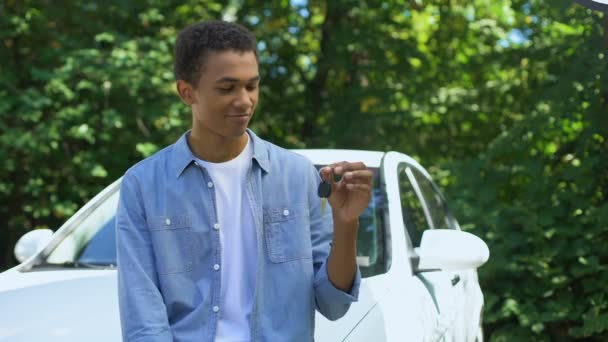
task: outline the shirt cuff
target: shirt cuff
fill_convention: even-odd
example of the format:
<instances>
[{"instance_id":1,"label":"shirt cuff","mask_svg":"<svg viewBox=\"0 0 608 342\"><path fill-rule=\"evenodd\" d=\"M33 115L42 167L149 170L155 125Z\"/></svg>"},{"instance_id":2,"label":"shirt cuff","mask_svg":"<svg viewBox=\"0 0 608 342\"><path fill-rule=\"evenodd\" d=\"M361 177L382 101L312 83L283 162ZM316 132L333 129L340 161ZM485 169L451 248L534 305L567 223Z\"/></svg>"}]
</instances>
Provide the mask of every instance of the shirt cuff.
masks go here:
<instances>
[{"instance_id":1,"label":"shirt cuff","mask_svg":"<svg viewBox=\"0 0 608 342\"><path fill-rule=\"evenodd\" d=\"M133 342L168 342L173 341L173 337L171 332L170 330L166 330L162 332L162 333L154 335L141 335L137 337L133 338L125 338L124 341Z\"/></svg>"},{"instance_id":2,"label":"shirt cuff","mask_svg":"<svg viewBox=\"0 0 608 342\"><path fill-rule=\"evenodd\" d=\"M322 265L317 273L314 286L317 292L322 292L324 297L332 298L332 300L340 303L347 304L358 301L359 290L361 281L361 274L358 266L356 266L356 274L350 291L346 292L340 289L336 288L330 280L327 271L327 261L322 264Z\"/></svg>"}]
</instances>

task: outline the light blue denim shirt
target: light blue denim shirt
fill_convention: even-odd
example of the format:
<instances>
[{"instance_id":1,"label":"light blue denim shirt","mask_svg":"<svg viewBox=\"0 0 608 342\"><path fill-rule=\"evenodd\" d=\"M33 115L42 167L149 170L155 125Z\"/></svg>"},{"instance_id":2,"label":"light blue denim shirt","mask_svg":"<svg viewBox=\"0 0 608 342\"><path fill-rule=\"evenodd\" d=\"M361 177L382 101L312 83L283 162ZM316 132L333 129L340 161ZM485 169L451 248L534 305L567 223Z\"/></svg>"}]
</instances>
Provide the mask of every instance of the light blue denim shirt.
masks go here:
<instances>
[{"instance_id":1,"label":"light blue denim shirt","mask_svg":"<svg viewBox=\"0 0 608 342\"><path fill-rule=\"evenodd\" d=\"M221 273L214 269L214 264L221 264L221 248L213 184L206 170L195 163L195 158L187 144L187 131L177 142L135 165L127 171L122 181L116 225L119 306L123 338L128 341L214 341L217 322L223 311L220 299ZM331 321L342 317L357 298L361 277L358 269L351 291L347 293L335 288L328 279L326 264L331 245L333 224L330 206L321 216L320 203L316 191L321 178L309 159L262 140L248 129L253 145L253 163L247 177L246 195L254 214L258 253L253 307L250 319L250 334L252 341L313 341L315 308Z\"/></svg>"}]
</instances>

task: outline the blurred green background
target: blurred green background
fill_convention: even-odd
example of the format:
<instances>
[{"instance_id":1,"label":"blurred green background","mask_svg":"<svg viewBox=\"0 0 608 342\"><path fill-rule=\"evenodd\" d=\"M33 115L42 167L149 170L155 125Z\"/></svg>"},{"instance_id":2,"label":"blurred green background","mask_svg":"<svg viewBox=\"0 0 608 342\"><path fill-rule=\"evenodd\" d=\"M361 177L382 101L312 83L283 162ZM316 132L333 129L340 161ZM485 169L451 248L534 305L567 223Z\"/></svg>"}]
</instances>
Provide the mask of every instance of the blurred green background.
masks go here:
<instances>
[{"instance_id":1,"label":"blurred green background","mask_svg":"<svg viewBox=\"0 0 608 342\"><path fill-rule=\"evenodd\" d=\"M608 65L608 16L569 1L446 0L372 1L339 0L226 1L17 1L5 0L0 6L0 271L16 265L12 249L19 236L34 228L57 228L93 195L120 176L129 166L175 140L190 126L190 113L175 94L172 70L172 50L177 32L189 23L214 17L238 21L253 30L258 38L261 61L261 102L251 126L259 135L284 147L341 148L400 151L415 157L430 170L445 192L463 228L480 236L490 245L491 259L479 272L486 300L484 315L486 337L493 341L556 341L577 339L608 340Z\"/></svg>"}]
</instances>

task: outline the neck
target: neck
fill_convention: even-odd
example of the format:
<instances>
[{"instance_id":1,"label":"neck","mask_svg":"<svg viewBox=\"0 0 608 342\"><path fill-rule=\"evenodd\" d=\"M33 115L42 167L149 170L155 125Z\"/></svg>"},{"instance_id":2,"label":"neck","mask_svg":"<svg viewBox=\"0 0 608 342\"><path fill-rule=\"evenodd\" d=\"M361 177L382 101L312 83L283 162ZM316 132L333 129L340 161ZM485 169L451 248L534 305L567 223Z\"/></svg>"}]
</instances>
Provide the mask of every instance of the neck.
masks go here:
<instances>
[{"instance_id":1,"label":"neck","mask_svg":"<svg viewBox=\"0 0 608 342\"><path fill-rule=\"evenodd\" d=\"M214 163L222 163L234 159L242 152L246 145L249 138L246 132L238 137L225 137L209 131L202 132L193 128L188 138L188 143L191 150L195 156L202 160Z\"/></svg>"}]
</instances>

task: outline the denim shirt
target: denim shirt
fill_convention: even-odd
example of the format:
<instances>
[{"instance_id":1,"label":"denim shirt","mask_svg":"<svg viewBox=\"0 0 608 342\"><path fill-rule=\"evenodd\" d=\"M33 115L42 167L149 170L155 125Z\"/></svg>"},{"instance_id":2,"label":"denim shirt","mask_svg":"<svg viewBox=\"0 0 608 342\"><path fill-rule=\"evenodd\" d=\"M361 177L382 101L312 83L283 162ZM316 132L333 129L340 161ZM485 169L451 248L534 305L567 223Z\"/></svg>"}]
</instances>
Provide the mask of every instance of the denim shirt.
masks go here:
<instances>
[{"instance_id":1,"label":"denim shirt","mask_svg":"<svg viewBox=\"0 0 608 342\"><path fill-rule=\"evenodd\" d=\"M123 177L116 223L119 305L123 339L129 341L214 341L218 317L223 313L220 300L221 274L213 266L221 263L221 248L213 184L206 170L197 164L187 142L188 131L178 141L130 168ZM321 179L313 164L306 158L263 140L247 129L253 145L253 161L247 177L246 195L254 216L257 240L257 254L256 283L249 327L252 341L313 341L315 309L332 321L342 317L357 298L361 277L358 269L351 289L348 293L338 289L329 281L326 266L332 240L333 224L330 206L321 216L320 201L315 192Z\"/></svg>"}]
</instances>

